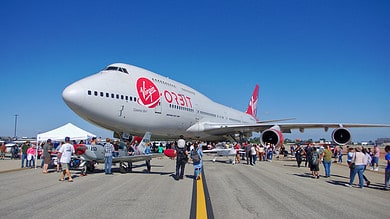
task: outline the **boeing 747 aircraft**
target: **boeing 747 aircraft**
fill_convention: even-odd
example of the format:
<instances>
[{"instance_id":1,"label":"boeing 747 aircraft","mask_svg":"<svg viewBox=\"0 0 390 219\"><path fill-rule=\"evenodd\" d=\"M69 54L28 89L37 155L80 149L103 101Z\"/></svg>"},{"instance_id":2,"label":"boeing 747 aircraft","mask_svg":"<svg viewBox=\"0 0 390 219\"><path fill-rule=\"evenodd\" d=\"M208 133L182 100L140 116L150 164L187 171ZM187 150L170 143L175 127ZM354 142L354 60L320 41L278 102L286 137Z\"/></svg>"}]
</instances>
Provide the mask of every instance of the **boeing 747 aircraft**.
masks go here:
<instances>
[{"instance_id":1,"label":"boeing 747 aircraft","mask_svg":"<svg viewBox=\"0 0 390 219\"><path fill-rule=\"evenodd\" d=\"M269 144L278 145L283 143L283 133L289 133L294 129L301 131L311 128L323 128L326 132L330 128L334 129L331 135L334 142L343 145L351 141L351 133L347 128L360 127L390 127L390 125L376 124L313 123L282 123L283 119L266 121L260 121L256 118L259 86L257 84L245 113L217 103L191 87L163 76L135 66L121 63L114 63L99 72L76 82L65 88L62 95L65 102L74 112L84 119L103 128L114 131L116 136L135 135L141 136L150 131L155 137L164 138L176 138L181 135L188 139L197 139L219 141L229 140L233 138L236 142L251 136L253 132L261 132L261 144Z\"/></svg>"}]
</instances>

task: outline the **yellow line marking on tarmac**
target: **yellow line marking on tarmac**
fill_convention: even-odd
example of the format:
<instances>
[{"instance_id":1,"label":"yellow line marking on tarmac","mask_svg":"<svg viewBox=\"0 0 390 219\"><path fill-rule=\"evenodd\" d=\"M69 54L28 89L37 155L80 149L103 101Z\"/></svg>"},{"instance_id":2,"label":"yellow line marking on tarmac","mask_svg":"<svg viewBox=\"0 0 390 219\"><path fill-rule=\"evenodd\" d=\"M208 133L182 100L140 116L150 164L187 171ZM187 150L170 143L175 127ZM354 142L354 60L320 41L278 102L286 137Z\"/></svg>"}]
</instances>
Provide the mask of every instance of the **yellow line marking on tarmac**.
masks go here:
<instances>
[{"instance_id":1,"label":"yellow line marking on tarmac","mask_svg":"<svg viewBox=\"0 0 390 219\"><path fill-rule=\"evenodd\" d=\"M205 197L204 190L203 181L203 177L200 178L202 179L196 180L197 191L196 205L196 218L202 218L206 219L207 217L207 213Z\"/></svg>"}]
</instances>

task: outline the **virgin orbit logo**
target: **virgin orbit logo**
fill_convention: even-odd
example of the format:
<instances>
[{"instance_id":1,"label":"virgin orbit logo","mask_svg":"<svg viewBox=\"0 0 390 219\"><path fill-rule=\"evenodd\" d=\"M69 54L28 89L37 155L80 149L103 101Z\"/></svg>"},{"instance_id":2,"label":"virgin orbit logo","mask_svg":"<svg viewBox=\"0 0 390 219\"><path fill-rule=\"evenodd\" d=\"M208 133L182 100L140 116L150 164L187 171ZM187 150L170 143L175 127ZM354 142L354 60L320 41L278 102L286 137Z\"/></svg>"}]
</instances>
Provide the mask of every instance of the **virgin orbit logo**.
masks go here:
<instances>
[{"instance_id":1,"label":"virgin orbit logo","mask_svg":"<svg viewBox=\"0 0 390 219\"><path fill-rule=\"evenodd\" d=\"M160 94L157 87L153 82L146 78L139 78L137 81L136 86L139 98L138 100L145 106L149 108L155 108L158 104L160 100Z\"/></svg>"}]
</instances>

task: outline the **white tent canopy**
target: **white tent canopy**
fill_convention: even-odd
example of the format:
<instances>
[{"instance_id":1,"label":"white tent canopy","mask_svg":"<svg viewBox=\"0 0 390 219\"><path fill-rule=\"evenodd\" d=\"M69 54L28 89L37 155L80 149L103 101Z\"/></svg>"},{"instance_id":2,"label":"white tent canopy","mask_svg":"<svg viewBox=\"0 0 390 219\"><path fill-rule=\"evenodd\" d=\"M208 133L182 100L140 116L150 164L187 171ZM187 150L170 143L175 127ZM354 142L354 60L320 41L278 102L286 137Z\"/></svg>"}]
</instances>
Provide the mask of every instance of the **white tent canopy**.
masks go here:
<instances>
[{"instance_id":1,"label":"white tent canopy","mask_svg":"<svg viewBox=\"0 0 390 219\"><path fill-rule=\"evenodd\" d=\"M70 137L71 140L85 140L97 136L84 130L70 123L68 123L65 125L47 132L38 134L37 137L37 142L41 142L50 139L53 141L64 141L65 137Z\"/></svg>"}]
</instances>

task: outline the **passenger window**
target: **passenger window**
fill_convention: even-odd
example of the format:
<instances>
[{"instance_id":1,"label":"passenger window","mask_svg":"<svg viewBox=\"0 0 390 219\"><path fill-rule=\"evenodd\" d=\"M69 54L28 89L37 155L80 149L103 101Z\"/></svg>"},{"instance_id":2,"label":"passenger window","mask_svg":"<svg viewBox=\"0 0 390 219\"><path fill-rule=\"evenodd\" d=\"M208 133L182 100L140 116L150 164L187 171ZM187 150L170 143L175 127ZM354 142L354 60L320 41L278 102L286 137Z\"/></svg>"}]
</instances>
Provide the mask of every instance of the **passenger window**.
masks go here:
<instances>
[{"instance_id":1,"label":"passenger window","mask_svg":"<svg viewBox=\"0 0 390 219\"><path fill-rule=\"evenodd\" d=\"M92 93L92 91L90 90L88 90L88 95L91 95Z\"/></svg>"}]
</instances>

